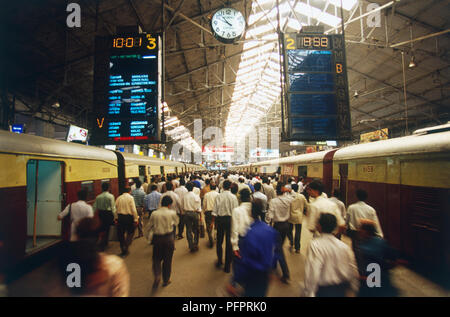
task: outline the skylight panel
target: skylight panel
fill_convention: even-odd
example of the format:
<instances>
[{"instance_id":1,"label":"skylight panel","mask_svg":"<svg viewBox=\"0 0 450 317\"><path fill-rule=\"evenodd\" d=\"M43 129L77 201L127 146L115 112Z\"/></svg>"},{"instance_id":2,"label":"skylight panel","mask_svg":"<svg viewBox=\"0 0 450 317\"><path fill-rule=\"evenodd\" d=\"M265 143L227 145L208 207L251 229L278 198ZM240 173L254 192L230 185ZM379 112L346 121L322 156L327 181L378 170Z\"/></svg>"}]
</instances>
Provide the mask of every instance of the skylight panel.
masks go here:
<instances>
[{"instance_id":1,"label":"skylight panel","mask_svg":"<svg viewBox=\"0 0 450 317\"><path fill-rule=\"evenodd\" d=\"M319 9L306 4L301 2L298 2L295 8L296 13L297 13L308 16L308 17L316 19L321 22L330 26L336 27L337 26L341 23L341 19L333 15L326 13Z\"/></svg>"},{"instance_id":2,"label":"skylight panel","mask_svg":"<svg viewBox=\"0 0 450 317\"><path fill-rule=\"evenodd\" d=\"M342 0L343 5L343 9L348 11L352 10L354 6L358 3L358 0ZM340 8L341 6L341 0L329 0L329 3L334 5Z\"/></svg>"}]
</instances>

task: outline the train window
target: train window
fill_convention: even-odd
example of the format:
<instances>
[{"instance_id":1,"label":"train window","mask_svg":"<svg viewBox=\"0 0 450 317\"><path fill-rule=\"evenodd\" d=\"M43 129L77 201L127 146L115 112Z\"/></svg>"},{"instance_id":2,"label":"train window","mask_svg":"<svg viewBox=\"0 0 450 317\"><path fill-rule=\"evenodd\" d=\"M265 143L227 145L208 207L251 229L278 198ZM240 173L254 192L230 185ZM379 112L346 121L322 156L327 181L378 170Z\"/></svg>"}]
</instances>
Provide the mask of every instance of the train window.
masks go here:
<instances>
[{"instance_id":1,"label":"train window","mask_svg":"<svg viewBox=\"0 0 450 317\"><path fill-rule=\"evenodd\" d=\"M145 166L139 166L139 178L142 183L144 183L144 179L146 175L145 170Z\"/></svg>"},{"instance_id":2,"label":"train window","mask_svg":"<svg viewBox=\"0 0 450 317\"><path fill-rule=\"evenodd\" d=\"M303 178L307 177L307 166L298 166L298 177L305 177Z\"/></svg>"},{"instance_id":3,"label":"train window","mask_svg":"<svg viewBox=\"0 0 450 317\"><path fill-rule=\"evenodd\" d=\"M110 185L110 179L104 179L102 180L101 181L101 185L102 187L103 183L108 183L106 184Z\"/></svg>"},{"instance_id":4,"label":"train window","mask_svg":"<svg viewBox=\"0 0 450 317\"><path fill-rule=\"evenodd\" d=\"M90 201L95 199L94 185L94 181L83 181L85 182L81 182L81 189L86 189L88 193L87 197L87 201Z\"/></svg>"}]
</instances>

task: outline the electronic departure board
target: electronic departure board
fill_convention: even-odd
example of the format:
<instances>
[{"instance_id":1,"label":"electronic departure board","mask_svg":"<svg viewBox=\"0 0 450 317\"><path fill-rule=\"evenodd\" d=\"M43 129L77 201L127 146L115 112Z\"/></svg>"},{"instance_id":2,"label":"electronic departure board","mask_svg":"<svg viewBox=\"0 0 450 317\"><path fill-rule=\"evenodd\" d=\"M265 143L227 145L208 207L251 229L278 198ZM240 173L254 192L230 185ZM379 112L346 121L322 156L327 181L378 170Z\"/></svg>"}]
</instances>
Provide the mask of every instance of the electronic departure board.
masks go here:
<instances>
[{"instance_id":1,"label":"electronic departure board","mask_svg":"<svg viewBox=\"0 0 450 317\"><path fill-rule=\"evenodd\" d=\"M111 144L138 144L161 143L160 134L159 111L162 97L161 92L162 59L161 52L161 36L157 34L136 34L111 37L96 37L96 48L94 78L94 108L96 115L90 144L100 145Z\"/></svg>"},{"instance_id":2,"label":"electronic departure board","mask_svg":"<svg viewBox=\"0 0 450 317\"><path fill-rule=\"evenodd\" d=\"M309 141L334 140L351 140L351 127L345 54L344 39L341 34L326 35L322 34L293 33L284 35L284 66L286 82L285 88L287 107L287 130L285 141Z\"/></svg>"}]
</instances>

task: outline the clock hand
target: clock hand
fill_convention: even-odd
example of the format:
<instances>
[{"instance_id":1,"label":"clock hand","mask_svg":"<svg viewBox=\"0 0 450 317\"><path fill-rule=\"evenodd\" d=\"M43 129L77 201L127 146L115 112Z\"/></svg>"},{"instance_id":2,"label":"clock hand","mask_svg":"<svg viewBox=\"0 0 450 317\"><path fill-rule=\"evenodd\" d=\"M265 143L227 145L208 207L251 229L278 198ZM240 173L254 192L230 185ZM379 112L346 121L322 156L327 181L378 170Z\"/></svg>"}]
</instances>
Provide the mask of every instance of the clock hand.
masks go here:
<instances>
[{"instance_id":1,"label":"clock hand","mask_svg":"<svg viewBox=\"0 0 450 317\"><path fill-rule=\"evenodd\" d=\"M227 23L227 24L231 26L233 25L224 18L226 17L222 17L223 21Z\"/></svg>"}]
</instances>

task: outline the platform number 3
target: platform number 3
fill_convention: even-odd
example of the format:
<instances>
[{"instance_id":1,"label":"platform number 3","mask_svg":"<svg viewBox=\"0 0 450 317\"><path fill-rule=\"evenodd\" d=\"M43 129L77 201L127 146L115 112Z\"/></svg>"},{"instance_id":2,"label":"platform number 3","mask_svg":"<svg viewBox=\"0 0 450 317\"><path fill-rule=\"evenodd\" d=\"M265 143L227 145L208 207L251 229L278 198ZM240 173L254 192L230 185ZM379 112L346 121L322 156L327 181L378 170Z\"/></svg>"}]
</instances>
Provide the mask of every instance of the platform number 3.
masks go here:
<instances>
[{"instance_id":1,"label":"platform number 3","mask_svg":"<svg viewBox=\"0 0 450 317\"><path fill-rule=\"evenodd\" d=\"M149 34L147 34L147 39L149 42L147 46L147 49L151 50L156 48L156 38L154 38Z\"/></svg>"}]
</instances>

